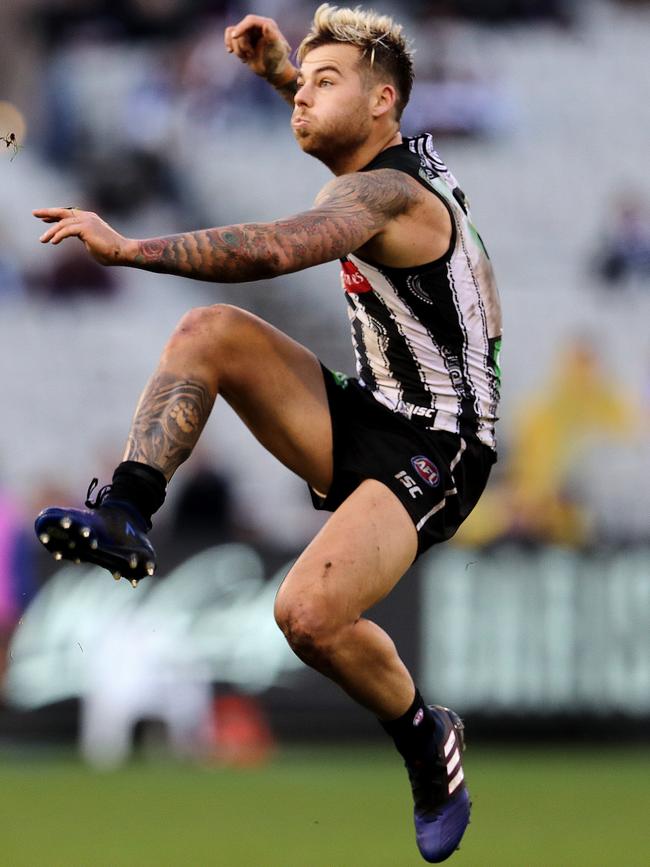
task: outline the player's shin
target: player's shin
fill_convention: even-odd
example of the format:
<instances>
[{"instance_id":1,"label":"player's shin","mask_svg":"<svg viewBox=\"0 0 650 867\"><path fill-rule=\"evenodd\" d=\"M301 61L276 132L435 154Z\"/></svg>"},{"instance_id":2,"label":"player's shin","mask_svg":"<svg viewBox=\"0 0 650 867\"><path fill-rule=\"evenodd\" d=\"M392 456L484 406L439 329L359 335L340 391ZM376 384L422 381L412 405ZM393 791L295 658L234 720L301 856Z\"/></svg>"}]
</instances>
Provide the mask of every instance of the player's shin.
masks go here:
<instances>
[{"instance_id":1,"label":"player's shin","mask_svg":"<svg viewBox=\"0 0 650 867\"><path fill-rule=\"evenodd\" d=\"M160 368L149 381L141 397L132 422L123 459L127 462L137 462L157 470L169 481L178 467L189 457L196 444L208 418L216 397L216 390L198 377L185 377L169 370Z\"/></svg>"}]
</instances>

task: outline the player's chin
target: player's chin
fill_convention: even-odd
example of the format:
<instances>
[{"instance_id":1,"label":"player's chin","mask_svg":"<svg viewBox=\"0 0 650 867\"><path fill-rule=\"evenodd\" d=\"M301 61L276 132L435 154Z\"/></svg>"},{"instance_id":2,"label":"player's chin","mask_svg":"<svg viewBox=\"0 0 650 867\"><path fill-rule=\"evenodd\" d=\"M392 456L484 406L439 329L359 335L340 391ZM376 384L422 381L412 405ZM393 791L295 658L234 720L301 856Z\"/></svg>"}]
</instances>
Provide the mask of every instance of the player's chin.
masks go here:
<instances>
[{"instance_id":1,"label":"player's chin","mask_svg":"<svg viewBox=\"0 0 650 867\"><path fill-rule=\"evenodd\" d=\"M314 146L314 138L307 129L301 128L295 129L294 127L293 132L294 136L298 144L305 153L312 153Z\"/></svg>"}]
</instances>

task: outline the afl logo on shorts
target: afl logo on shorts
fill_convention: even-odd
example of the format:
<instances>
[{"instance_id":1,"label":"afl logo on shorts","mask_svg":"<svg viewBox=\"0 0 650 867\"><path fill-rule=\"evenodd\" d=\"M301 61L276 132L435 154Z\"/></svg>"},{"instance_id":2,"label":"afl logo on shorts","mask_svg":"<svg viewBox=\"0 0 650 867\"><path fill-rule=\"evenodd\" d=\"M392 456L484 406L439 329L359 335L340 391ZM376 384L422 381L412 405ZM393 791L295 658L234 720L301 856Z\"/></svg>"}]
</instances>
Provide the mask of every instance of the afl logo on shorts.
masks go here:
<instances>
[{"instance_id":1,"label":"afl logo on shorts","mask_svg":"<svg viewBox=\"0 0 650 867\"><path fill-rule=\"evenodd\" d=\"M357 294L372 291L372 286L365 276L359 270L356 265L347 259L341 259L341 277L343 289L348 293L353 293Z\"/></svg>"},{"instance_id":2,"label":"afl logo on shorts","mask_svg":"<svg viewBox=\"0 0 650 867\"><path fill-rule=\"evenodd\" d=\"M424 481L431 487L436 487L440 481L440 475L437 467L431 460L421 455L411 458L411 463L413 468Z\"/></svg>"}]
</instances>

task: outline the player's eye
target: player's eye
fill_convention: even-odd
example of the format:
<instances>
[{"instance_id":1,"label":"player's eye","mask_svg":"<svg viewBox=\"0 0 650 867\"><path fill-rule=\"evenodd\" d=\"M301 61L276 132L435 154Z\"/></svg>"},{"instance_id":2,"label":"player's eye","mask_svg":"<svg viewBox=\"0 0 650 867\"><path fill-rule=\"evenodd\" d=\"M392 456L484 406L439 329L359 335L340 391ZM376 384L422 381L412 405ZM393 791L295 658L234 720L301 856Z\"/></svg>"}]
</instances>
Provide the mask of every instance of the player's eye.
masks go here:
<instances>
[{"instance_id":1,"label":"player's eye","mask_svg":"<svg viewBox=\"0 0 650 867\"><path fill-rule=\"evenodd\" d=\"M321 79L319 83L320 88L321 87L325 86L329 86L333 84L333 81L329 79Z\"/></svg>"}]
</instances>

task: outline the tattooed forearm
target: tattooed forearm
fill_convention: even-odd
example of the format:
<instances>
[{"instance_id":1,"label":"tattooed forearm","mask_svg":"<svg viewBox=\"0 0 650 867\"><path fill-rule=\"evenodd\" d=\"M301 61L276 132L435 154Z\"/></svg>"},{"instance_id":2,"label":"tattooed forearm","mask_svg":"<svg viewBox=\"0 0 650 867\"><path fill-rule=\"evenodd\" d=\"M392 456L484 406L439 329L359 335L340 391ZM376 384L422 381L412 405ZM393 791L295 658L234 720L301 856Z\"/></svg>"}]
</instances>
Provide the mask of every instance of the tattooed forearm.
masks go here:
<instances>
[{"instance_id":1,"label":"tattooed forearm","mask_svg":"<svg viewBox=\"0 0 650 867\"><path fill-rule=\"evenodd\" d=\"M293 109L294 103L294 98L298 88L296 83L298 74L298 70L288 61L290 50L289 43L279 41L268 43L265 47L263 55L264 60L265 78L278 92Z\"/></svg>"},{"instance_id":2,"label":"tattooed forearm","mask_svg":"<svg viewBox=\"0 0 650 867\"><path fill-rule=\"evenodd\" d=\"M158 238L140 242L139 248L141 254L146 261L154 261L160 257L167 247L167 240L163 238Z\"/></svg>"},{"instance_id":3,"label":"tattooed forearm","mask_svg":"<svg viewBox=\"0 0 650 867\"><path fill-rule=\"evenodd\" d=\"M331 181L321 192L313 209L289 218L270 223L246 224L215 228L138 242L138 251L131 264L147 270L221 282L246 282L293 272L336 259L356 250L376 234L392 219L405 212L419 194L417 184L400 171L386 169L372 172L344 175Z\"/></svg>"},{"instance_id":4,"label":"tattooed forearm","mask_svg":"<svg viewBox=\"0 0 650 867\"><path fill-rule=\"evenodd\" d=\"M280 84L274 84L271 82L277 91L288 104L293 108L294 104L295 96L298 90L297 81L297 73L290 80Z\"/></svg>"},{"instance_id":5,"label":"tattooed forearm","mask_svg":"<svg viewBox=\"0 0 650 867\"><path fill-rule=\"evenodd\" d=\"M207 420L215 399L209 388L203 382L180 379L168 373L156 373L148 383L138 405L129 434L124 459L143 462L161 471L169 481L175 471L190 455Z\"/></svg>"}]
</instances>

